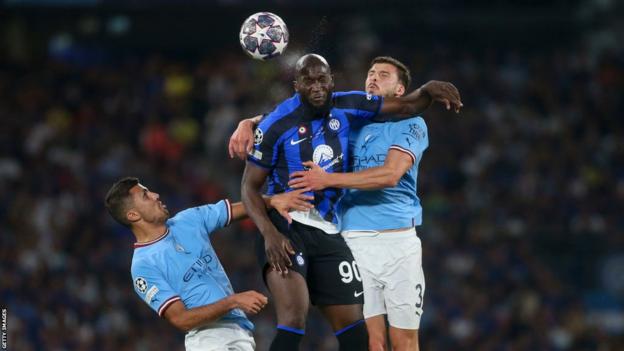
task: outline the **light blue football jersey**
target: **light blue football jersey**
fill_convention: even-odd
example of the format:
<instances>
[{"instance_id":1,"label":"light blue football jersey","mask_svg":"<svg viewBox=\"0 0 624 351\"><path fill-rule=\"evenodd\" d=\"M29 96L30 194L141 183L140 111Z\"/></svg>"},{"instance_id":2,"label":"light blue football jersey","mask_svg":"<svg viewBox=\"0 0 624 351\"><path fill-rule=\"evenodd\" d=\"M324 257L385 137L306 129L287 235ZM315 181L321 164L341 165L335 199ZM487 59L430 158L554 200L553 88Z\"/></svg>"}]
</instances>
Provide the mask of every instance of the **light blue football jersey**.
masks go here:
<instances>
[{"instance_id":1,"label":"light blue football jersey","mask_svg":"<svg viewBox=\"0 0 624 351\"><path fill-rule=\"evenodd\" d=\"M418 166L424 151L428 146L428 138L427 127L422 117L414 117L399 122L369 123L352 129L350 139L351 157L350 161L351 171L355 172L374 167L383 166L386 156L391 148L405 153L411 157L413 161L411 169L402 176L397 186L378 190L363 190L349 189L340 201L341 223L341 230L386 230L417 226L422 223L422 208L417 193L417 184Z\"/></svg>"},{"instance_id":2,"label":"light blue football jersey","mask_svg":"<svg viewBox=\"0 0 624 351\"><path fill-rule=\"evenodd\" d=\"M180 299L188 309L214 303L234 293L230 282L211 244L209 237L210 233L229 224L231 217L231 205L227 199L217 203L187 209L180 212L166 222L167 230L163 236L150 242L142 243L135 243L135 249L132 261L131 273L135 291L143 301L161 316L172 303ZM253 326L241 309L233 309L221 318L220 321L235 323L248 330L253 330Z\"/></svg>"}]
</instances>

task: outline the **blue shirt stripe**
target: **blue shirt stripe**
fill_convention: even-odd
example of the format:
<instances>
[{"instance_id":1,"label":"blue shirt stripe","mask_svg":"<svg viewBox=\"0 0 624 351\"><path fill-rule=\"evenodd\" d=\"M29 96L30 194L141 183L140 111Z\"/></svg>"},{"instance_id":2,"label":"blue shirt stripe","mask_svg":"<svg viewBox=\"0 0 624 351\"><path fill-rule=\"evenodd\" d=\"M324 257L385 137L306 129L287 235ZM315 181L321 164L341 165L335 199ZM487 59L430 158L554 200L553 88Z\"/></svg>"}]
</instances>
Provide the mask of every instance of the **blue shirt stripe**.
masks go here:
<instances>
[{"instance_id":1,"label":"blue shirt stripe","mask_svg":"<svg viewBox=\"0 0 624 351\"><path fill-rule=\"evenodd\" d=\"M247 160L270 171L268 178L268 191L269 195L293 189L285 188L291 172L304 170L302 162L311 160L329 172L346 172L349 155L348 142L351 120L370 120L377 115L383 103L382 97L369 95L363 92L333 92L329 112L320 113L302 101L298 93L284 101L262 119L255 133L255 141L254 150ZM338 202L344 190L329 188L315 194L314 206L326 220L337 223L336 211Z\"/></svg>"}]
</instances>

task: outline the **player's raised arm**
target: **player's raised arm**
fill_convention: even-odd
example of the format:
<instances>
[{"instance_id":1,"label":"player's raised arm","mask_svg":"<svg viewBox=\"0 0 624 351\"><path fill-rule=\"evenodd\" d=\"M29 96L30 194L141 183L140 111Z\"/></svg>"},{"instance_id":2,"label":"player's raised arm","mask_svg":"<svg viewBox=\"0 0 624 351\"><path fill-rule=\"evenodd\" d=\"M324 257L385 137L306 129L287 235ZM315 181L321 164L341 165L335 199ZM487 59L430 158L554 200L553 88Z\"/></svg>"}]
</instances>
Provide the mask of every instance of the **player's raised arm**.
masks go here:
<instances>
[{"instance_id":1,"label":"player's raised arm","mask_svg":"<svg viewBox=\"0 0 624 351\"><path fill-rule=\"evenodd\" d=\"M241 193L242 200L247 210L249 216L254 221L265 240L265 247L267 258L272 268L279 273L288 273L287 267L292 265L289 255L295 255L291 242L282 234L277 229L270 220L267 214L267 208L260 192L269 172L264 169L252 164L248 161L246 165L242 180Z\"/></svg>"},{"instance_id":2,"label":"player's raised arm","mask_svg":"<svg viewBox=\"0 0 624 351\"><path fill-rule=\"evenodd\" d=\"M435 81L433 80L428 82L408 95L401 97L386 97L380 111L380 114L373 119L376 121L398 121L418 114L424 111L434 102L439 102L444 104L447 110L453 109L457 114L463 106L460 95L456 87L451 82Z\"/></svg>"},{"instance_id":3,"label":"player's raised arm","mask_svg":"<svg viewBox=\"0 0 624 351\"><path fill-rule=\"evenodd\" d=\"M164 317L173 325L180 330L187 332L197 327L208 323L217 321L232 309L238 308L249 314L257 314L261 309L265 307L268 301L267 297L255 291L244 291L246 292L231 295L216 302L208 305L187 309L185 305L179 300L174 302L168 307L164 313Z\"/></svg>"}]
</instances>

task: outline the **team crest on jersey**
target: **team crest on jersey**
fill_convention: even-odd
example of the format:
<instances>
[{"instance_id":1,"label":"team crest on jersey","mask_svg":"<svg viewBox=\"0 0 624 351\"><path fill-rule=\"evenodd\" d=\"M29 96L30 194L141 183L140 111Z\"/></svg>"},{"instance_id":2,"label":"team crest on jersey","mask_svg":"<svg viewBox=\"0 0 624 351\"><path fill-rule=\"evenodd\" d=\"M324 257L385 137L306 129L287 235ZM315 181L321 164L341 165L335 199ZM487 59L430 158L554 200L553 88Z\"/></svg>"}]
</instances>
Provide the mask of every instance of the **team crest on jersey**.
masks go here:
<instances>
[{"instance_id":1,"label":"team crest on jersey","mask_svg":"<svg viewBox=\"0 0 624 351\"><path fill-rule=\"evenodd\" d=\"M323 162L329 161L330 160L334 157L334 153L332 148L326 144L322 144L317 146L314 150L313 155L313 162L318 165L319 165Z\"/></svg>"},{"instance_id":2,"label":"team crest on jersey","mask_svg":"<svg viewBox=\"0 0 624 351\"><path fill-rule=\"evenodd\" d=\"M298 253L296 257L296 261L299 266L303 266L305 262L305 261L302 255L302 252Z\"/></svg>"},{"instance_id":3,"label":"team crest on jersey","mask_svg":"<svg viewBox=\"0 0 624 351\"><path fill-rule=\"evenodd\" d=\"M372 101L372 94L368 93L366 95L366 99L370 101L371 99Z\"/></svg>"},{"instance_id":4,"label":"team crest on jersey","mask_svg":"<svg viewBox=\"0 0 624 351\"><path fill-rule=\"evenodd\" d=\"M141 277L137 277L134 282L135 286L139 292L144 293L146 292L147 288L147 283L145 279Z\"/></svg>"},{"instance_id":5,"label":"team crest on jersey","mask_svg":"<svg viewBox=\"0 0 624 351\"><path fill-rule=\"evenodd\" d=\"M411 123L413 124L409 124L409 135L410 135L418 139L422 139L425 138L426 134L426 133L421 127L421 126L415 123Z\"/></svg>"},{"instance_id":6,"label":"team crest on jersey","mask_svg":"<svg viewBox=\"0 0 624 351\"><path fill-rule=\"evenodd\" d=\"M340 121L337 119L333 118L329 121L328 125L331 130L336 131L340 128Z\"/></svg>"},{"instance_id":7,"label":"team crest on jersey","mask_svg":"<svg viewBox=\"0 0 624 351\"><path fill-rule=\"evenodd\" d=\"M306 127L302 125L302 127L301 125L298 129L298 133L301 134L305 134L307 132L307 128Z\"/></svg>"},{"instance_id":8,"label":"team crest on jersey","mask_svg":"<svg viewBox=\"0 0 624 351\"><path fill-rule=\"evenodd\" d=\"M262 143L263 139L263 133L261 129L259 128L258 127L255 131L254 138L254 145L259 145Z\"/></svg>"}]
</instances>

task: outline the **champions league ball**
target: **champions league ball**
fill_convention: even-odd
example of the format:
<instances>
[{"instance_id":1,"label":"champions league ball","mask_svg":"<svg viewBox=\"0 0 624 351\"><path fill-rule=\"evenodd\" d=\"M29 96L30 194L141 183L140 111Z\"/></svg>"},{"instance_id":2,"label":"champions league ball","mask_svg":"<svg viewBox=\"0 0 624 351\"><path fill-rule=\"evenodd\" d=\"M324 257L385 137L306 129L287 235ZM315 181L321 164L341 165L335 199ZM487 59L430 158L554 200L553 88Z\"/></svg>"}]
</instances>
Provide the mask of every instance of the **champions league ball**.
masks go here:
<instances>
[{"instance_id":1,"label":"champions league ball","mask_svg":"<svg viewBox=\"0 0 624 351\"><path fill-rule=\"evenodd\" d=\"M244 22L241 28L239 36L240 43L245 53L255 59L262 60L266 60L282 54L287 47L289 38L288 30L283 20L278 16L272 13L266 12L259 12L248 17Z\"/></svg>"}]
</instances>

